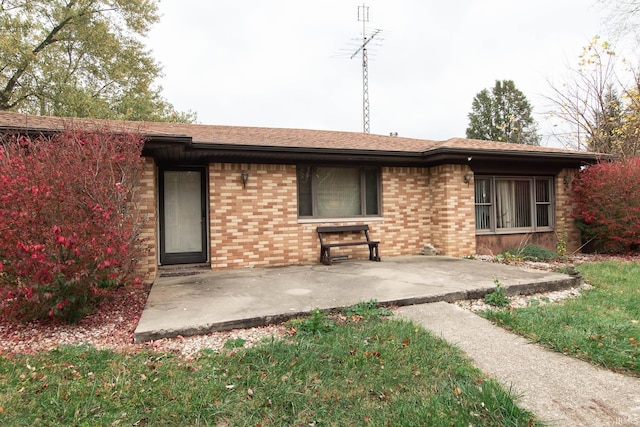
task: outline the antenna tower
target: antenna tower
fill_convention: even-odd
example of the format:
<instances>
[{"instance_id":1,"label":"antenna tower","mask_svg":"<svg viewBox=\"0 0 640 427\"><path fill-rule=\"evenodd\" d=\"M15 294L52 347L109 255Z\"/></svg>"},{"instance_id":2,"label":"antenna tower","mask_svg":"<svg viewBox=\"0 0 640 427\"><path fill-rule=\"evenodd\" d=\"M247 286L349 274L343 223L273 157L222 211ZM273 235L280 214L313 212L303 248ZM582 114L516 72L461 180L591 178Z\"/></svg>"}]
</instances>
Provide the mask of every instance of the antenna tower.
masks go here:
<instances>
[{"instance_id":1,"label":"antenna tower","mask_svg":"<svg viewBox=\"0 0 640 427\"><path fill-rule=\"evenodd\" d=\"M364 3L362 6L358 6L358 22L362 22L362 36L363 40L362 43L355 52L351 55L350 59L353 59L358 53L362 52L362 65L363 87L363 133L370 133L370 119L369 106L368 81L368 65L367 44L377 35L382 31L377 28L367 39L366 30L366 24L369 20L369 8Z\"/></svg>"}]
</instances>

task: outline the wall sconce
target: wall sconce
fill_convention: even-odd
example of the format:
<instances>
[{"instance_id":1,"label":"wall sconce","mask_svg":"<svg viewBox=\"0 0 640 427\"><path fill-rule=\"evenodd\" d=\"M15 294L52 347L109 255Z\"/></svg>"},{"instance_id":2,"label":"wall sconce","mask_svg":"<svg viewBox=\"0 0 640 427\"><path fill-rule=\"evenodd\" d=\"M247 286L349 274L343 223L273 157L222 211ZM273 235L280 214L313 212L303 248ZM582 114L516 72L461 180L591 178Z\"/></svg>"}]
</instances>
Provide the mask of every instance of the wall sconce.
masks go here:
<instances>
[{"instance_id":1,"label":"wall sconce","mask_svg":"<svg viewBox=\"0 0 640 427\"><path fill-rule=\"evenodd\" d=\"M241 173L240 178L242 182L243 186L243 189L246 189L246 185L249 178L249 175L247 171L245 170L244 169Z\"/></svg>"},{"instance_id":2,"label":"wall sconce","mask_svg":"<svg viewBox=\"0 0 640 427\"><path fill-rule=\"evenodd\" d=\"M468 186L473 178L473 173L468 173L464 175L464 184L465 182Z\"/></svg>"},{"instance_id":3,"label":"wall sconce","mask_svg":"<svg viewBox=\"0 0 640 427\"><path fill-rule=\"evenodd\" d=\"M565 174L563 180L564 184L568 186L569 185L572 183L573 179L574 178L572 174Z\"/></svg>"}]
</instances>

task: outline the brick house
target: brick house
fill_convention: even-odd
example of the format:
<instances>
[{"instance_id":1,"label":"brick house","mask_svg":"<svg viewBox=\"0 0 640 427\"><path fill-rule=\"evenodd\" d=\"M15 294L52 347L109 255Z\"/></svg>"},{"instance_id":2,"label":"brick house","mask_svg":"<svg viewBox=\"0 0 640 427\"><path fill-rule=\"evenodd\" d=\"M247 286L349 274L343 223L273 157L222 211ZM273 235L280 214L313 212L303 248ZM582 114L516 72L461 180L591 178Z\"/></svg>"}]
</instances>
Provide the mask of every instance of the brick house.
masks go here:
<instances>
[{"instance_id":1,"label":"brick house","mask_svg":"<svg viewBox=\"0 0 640 427\"><path fill-rule=\"evenodd\" d=\"M596 161L596 154L551 148L457 138L435 141L349 132L137 122L105 121L34 116L0 111L0 132L54 132L69 127L106 127L118 131L139 132L147 137L144 148L145 176L141 183L142 207L147 219L144 235L150 243L148 257L141 264L149 279L154 277L159 266L177 264L208 264L214 269L317 263L320 250L315 228L320 225L369 224L372 238L380 241L381 257L417 254L427 242L435 246L440 254L457 257L476 254L493 254L531 242L554 250L559 237L566 241L569 252L578 249L581 237L571 218L571 181L582 165ZM339 248L338 254L366 258L367 247Z\"/></svg>"}]
</instances>

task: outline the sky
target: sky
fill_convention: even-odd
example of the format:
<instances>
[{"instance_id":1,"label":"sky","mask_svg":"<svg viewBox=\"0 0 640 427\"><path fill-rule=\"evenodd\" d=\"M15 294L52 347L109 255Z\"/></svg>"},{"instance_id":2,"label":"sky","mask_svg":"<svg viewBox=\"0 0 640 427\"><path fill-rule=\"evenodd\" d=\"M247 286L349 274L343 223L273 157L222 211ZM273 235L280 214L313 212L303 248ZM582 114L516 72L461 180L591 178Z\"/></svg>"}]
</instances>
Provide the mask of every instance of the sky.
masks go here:
<instances>
[{"instance_id":1,"label":"sky","mask_svg":"<svg viewBox=\"0 0 640 427\"><path fill-rule=\"evenodd\" d=\"M358 21L359 2L346 0L159 0L161 21L153 27L146 41L154 57L162 66L164 75L159 81L166 99L181 111L197 112L197 122L205 124L330 130L363 132L363 99L362 57L349 58L362 42L363 23ZM399 136L435 140L464 137L474 96L483 89L493 87L496 80L512 80L534 106L534 117L539 124L543 145L554 146L546 113L549 109L550 83L561 84L570 67L577 67L579 54L594 36L604 34L606 10L591 0L455 0L445 1L403 0L367 0L369 22L364 23L367 37L376 29L382 30L368 45L370 132L384 135L397 131Z\"/></svg>"}]
</instances>

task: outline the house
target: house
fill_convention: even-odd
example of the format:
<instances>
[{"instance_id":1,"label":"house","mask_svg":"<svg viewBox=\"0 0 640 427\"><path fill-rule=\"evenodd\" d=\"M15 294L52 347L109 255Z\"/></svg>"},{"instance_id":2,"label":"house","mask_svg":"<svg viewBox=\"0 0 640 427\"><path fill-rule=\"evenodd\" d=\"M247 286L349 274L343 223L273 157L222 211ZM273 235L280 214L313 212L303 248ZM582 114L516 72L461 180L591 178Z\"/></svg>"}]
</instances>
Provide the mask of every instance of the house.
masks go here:
<instances>
[{"instance_id":1,"label":"house","mask_svg":"<svg viewBox=\"0 0 640 427\"><path fill-rule=\"evenodd\" d=\"M580 247L580 234L571 217L571 181L583 165L596 162L596 154L551 148L457 138L436 141L348 132L160 123L105 121L34 116L0 111L0 132L55 132L70 126L84 128L107 126L115 131L139 131L147 137L143 151L146 172L140 186L143 196L142 209L148 219L144 235L150 243L149 256L141 264L148 278L153 278L159 266L178 264L209 264L212 269L317 263L320 252L316 226L335 224L369 224L373 238L380 241L381 257L418 254L427 242L437 248L440 254L457 257L478 254L495 254L530 242L552 249L561 238L572 252ZM339 248L340 255L367 257L366 247Z\"/></svg>"}]
</instances>

